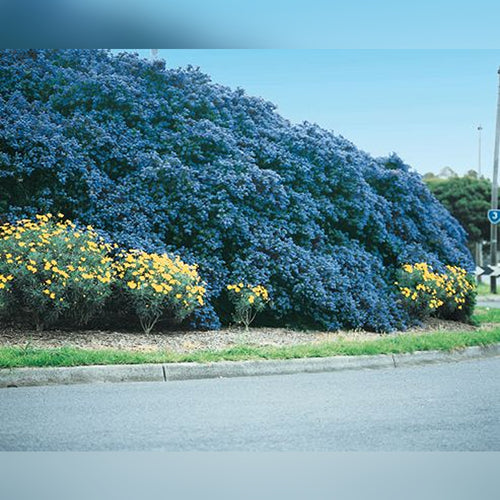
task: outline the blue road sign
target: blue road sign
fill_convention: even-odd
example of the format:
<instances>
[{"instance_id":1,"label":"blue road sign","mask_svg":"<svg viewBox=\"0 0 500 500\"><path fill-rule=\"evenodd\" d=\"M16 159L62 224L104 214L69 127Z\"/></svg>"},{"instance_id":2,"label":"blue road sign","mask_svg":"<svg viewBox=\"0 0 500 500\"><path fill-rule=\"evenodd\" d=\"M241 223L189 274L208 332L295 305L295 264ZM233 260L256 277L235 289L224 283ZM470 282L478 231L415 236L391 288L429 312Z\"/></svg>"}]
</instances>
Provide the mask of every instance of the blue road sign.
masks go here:
<instances>
[{"instance_id":1,"label":"blue road sign","mask_svg":"<svg viewBox=\"0 0 500 500\"><path fill-rule=\"evenodd\" d=\"M488 211L488 217L489 221L493 224L498 224L500 221L500 210L498 209L492 209Z\"/></svg>"}]
</instances>

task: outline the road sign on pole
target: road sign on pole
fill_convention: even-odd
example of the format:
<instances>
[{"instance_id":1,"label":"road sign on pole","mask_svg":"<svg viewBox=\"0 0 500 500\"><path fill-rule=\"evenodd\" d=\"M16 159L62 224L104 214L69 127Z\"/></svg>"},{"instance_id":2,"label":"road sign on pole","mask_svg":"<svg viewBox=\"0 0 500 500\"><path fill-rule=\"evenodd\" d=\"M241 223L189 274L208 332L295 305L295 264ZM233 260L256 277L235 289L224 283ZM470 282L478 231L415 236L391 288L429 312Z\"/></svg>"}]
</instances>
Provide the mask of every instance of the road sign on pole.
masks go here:
<instances>
[{"instance_id":1,"label":"road sign on pole","mask_svg":"<svg viewBox=\"0 0 500 500\"><path fill-rule=\"evenodd\" d=\"M498 209L492 209L488 211L488 217L489 221L493 224L498 224L500 221L500 210Z\"/></svg>"},{"instance_id":2,"label":"road sign on pole","mask_svg":"<svg viewBox=\"0 0 500 500\"><path fill-rule=\"evenodd\" d=\"M492 277L497 278L500 274L500 265L495 265L497 266L476 266L475 273L476 277L481 277L479 276L488 277Z\"/></svg>"},{"instance_id":3,"label":"road sign on pole","mask_svg":"<svg viewBox=\"0 0 500 500\"><path fill-rule=\"evenodd\" d=\"M498 208L498 168L499 164L500 130L500 68L498 69L499 81L499 85L497 105L496 127L495 138L494 156L492 185L491 208L490 212L495 212ZM490 263L493 268L497 265L497 222L493 222L490 218L491 223L490 250ZM496 294L497 292L497 281L495 276L492 276L490 284L490 289L491 293Z\"/></svg>"}]
</instances>

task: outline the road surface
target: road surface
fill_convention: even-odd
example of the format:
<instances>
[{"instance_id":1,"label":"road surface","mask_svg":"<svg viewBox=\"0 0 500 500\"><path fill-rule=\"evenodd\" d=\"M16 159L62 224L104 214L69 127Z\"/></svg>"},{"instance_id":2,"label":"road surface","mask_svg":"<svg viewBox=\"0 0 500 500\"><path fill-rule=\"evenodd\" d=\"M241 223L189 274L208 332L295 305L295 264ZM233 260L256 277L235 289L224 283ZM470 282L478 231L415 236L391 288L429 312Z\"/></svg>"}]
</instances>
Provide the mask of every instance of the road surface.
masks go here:
<instances>
[{"instance_id":1,"label":"road surface","mask_svg":"<svg viewBox=\"0 0 500 500\"><path fill-rule=\"evenodd\" d=\"M484 307L486 307L494 309L500 308L500 301L496 300L478 300L477 302L477 306Z\"/></svg>"},{"instance_id":2,"label":"road surface","mask_svg":"<svg viewBox=\"0 0 500 500\"><path fill-rule=\"evenodd\" d=\"M13 388L0 389L0 450L62 450L275 451L375 451L500 450L500 357L480 360L389 369L239 378L194 380L162 383L132 383Z\"/></svg>"}]
</instances>

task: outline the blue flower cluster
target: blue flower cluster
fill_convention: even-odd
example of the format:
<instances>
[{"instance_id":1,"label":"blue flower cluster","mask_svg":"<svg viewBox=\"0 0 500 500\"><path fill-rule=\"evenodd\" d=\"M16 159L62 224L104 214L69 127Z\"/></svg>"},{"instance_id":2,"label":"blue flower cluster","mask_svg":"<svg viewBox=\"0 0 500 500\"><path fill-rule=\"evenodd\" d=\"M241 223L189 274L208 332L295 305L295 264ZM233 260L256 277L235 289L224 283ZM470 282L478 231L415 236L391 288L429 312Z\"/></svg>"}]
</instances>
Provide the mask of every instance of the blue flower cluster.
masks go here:
<instances>
[{"instance_id":1,"label":"blue flower cluster","mask_svg":"<svg viewBox=\"0 0 500 500\"><path fill-rule=\"evenodd\" d=\"M146 61L131 53L114 54L99 50L1 50L0 55L0 213L3 219L14 219L42 212L61 212L72 219L95 226L123 246L179 253L184 260L199 263L201 275L209 286L209 307L193 321L196 326L213 327L228 319L224 284L240 281L262 283L269 289L273 307L260 320L270 324L302 325L333 329L347 327L386 331L411 323L399 304L393 282L402 262L427 262L438 269L447 264L473 269L464 231L431 194L418 175L396 156L374 159L343 138L309 123L293 125L279 115L271 103L210 82L210 78L195 68L167 69L162 61Z\"/></svg>"}]
</instances>

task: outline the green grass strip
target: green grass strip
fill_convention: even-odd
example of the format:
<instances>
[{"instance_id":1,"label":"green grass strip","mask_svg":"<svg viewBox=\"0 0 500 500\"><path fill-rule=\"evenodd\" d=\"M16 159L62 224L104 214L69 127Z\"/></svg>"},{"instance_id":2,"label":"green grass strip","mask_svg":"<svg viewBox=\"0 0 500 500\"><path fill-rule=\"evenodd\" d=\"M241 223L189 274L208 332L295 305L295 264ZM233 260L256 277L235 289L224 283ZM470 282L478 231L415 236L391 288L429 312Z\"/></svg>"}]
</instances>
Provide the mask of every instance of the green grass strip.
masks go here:
<instances>
[{"instance_id":1,"label":"green grass strip","mask_svg":"<svg viewBox=\"0 0 500 500\"><path fill-rule=\"evenodd\" d=\"M483 307L476 307L474 311L473 320L475 320L482 324L489 323L495 323L500 324L500 309Z\"/></svg>"},{"instance_id":2,"label":"green grass strip","mask_svg":"<svg viewBox=\"0 0 500 500\"><path fill-rule=\"evenodd\" d=\"M500 342L500 328L489 330L480 330L469 332L437 332L425 334L385 335L376 340L362 341L342 340L282 347L242 345L223 350L201 351L185 354L180 354L167 351L143 352L108 350L89 350L69 347L46 349L27 347L0 347L0 368L29 367L50 367L117 364L192 362L206 363L228 360L235 361L265 359L287 359L336 356L341 355L357 355L396 354L430 350L447 351L464 348L469 346L484 345Z\"/></svg>"},{"instance_id":3,"label":"green grass strip","mask_svg":"<svg viewBox=\"0 0 500 500\"><path fill-rule=\"evenodd\" d=\"M491 293L489 284L485 283L481 283L477 284L477 292L479 296L488 295Z\"/></svg>"}]
</instances>

